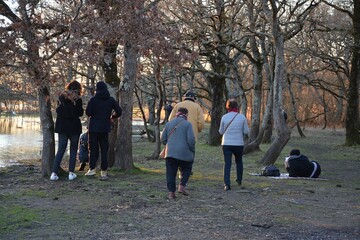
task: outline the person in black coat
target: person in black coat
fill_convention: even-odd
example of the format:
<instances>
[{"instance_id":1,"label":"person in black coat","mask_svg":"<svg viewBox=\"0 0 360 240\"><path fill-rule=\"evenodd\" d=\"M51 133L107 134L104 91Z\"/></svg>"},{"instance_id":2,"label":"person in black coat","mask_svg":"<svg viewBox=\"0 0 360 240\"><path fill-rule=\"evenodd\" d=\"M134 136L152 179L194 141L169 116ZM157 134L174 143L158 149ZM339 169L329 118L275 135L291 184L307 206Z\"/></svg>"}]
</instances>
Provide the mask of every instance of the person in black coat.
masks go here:
<instances>
[{"instance_id":1,"label":"person in black coat","mask_svg":"<svg viewBox=\"0 0 360 240\"><path fill-rule=\"evenodd\" d=\"M304 155L302 155L298 149L292 149L289 156L285 158L285 167L288 173L289 173L289 177L303 177L318 178L321 173L321 169L320 164L315 161L311 161Z\"/></svg>"},{"instance_id":2,"label":"person in black coat","mask_svg":"<svg viewBox=\"0 0 360 240\"><path fill-rule=\"evenodd\" d=\"M80 83L74 80L65 86L65 91L58 97L58 105L56 109L57 116L55 124L55 132L58 133L58 149L56 154L51 176L50 175L50 180L56 181L58 178L57 174L63 157L67 147L68 141L69 139L70 141L69 174L68 179L73 181L76 177L74 171L76 163L76 159L78 144L79 137L82 132L82 127L80 119L84 112L81 97L82 87Z\"/></svg>"},{"instance_id":3,"label":"person in black coat","mask_svg":"<svg viewBox=\"0 0 360 240\"><path fill-rule=\"evenodd\" d=\"M90 176L96 175L95 169L97 160L99 156L99 147L101 154L101 179L107 179L108 160L107 158L109 145L108 136L111 129L111 125L114 119L120 117L122 112L121 108L114 98L110 96L106 83L101 81L96 84L96 90L95 95L89 101L86 109L86 113L89 117L89 124L88 129L89 133L90 167L88 171L85 175Z\"/></svg>"}]
</instances>

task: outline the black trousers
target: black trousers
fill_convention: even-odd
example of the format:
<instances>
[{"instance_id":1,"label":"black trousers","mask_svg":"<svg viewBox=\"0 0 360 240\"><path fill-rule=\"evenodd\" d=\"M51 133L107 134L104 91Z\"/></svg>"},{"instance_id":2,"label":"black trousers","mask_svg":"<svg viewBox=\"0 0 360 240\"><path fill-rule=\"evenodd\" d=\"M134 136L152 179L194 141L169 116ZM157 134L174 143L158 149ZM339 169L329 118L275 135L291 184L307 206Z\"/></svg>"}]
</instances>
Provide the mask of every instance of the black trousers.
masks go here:
<instances>
[{"instance_id":1,"label":"black trousers","mask_svg":"<svg viewBox=\"0 0 360 240\"><path fill-rule=\"evenodd\" d=\"M180 185L185 186L187 186L186 185L191 174L193 162L184 161L172 158L166 158L166 173L167 187L169 192L175 192L176 190L176 177L178 169L181 168L182 170L182 177L180 180Z\"/></svg>"},{"instance_id":2,"label":"black trousers","mask_svg":"<svg viewBox=\"0 0 360 240\"><path fill-rule=\"evenodd\" d=\"M104 171L108 169L108 150L109 148L108 133L93 133L89 132L90 160L90 169L95 169L97 160L98 160L99 156L101 152L101 170L103 170Z\"/></svg>"}]
</instances>

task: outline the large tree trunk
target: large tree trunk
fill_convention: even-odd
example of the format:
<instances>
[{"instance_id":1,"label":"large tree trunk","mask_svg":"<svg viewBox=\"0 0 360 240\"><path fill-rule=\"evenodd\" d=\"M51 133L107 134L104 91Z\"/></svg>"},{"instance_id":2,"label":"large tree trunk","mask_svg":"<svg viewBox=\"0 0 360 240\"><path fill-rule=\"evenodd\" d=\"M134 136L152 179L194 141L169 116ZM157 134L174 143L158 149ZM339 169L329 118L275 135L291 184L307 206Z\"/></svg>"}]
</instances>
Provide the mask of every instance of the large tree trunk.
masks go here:
<instances>
[{"instance_id":1,"label":"large tree trunk","mask_svg":"<svg viewBox=\"0 0 360 240\"><path fill-rule=\"evenodd\" d=\"M221 142L221 136L219 132L219 130L221 118L223 114L224 105L224 101L223 97L225 85L225 79L219 78L210 78L209 81L211 86L212 92L212 108L210 112L211 119L211 123L210 127L209 134L208 144L212 146L218 146Z\"/></svg>"},{"instance_id":2,"label":"large tree trunk","mask_svg":"<svg viewBox=\"0 0 360 240\"><path fill-rule=\"evenodd\" d=\"M133 101L133 94L136 80L137 76L137 57L138 53L133 44L129 42L126 42L124 48L124 78L120 85L120 94L119 101L123 111L120 120L118 135L119 137L116 143L115 152L115 162L114 166L126 171L130 170L134 168L133 162L132 151L132 123Z\"/></svg>"},{"instance_id":3,"label":"large tree trunk","mask_svg":"<svg viewBox=\"0 0 360 240\"><path fill-rule=\"evenodd\" d=\"M51 110L50 92L48 87L40 87L38 92L39 96L39 107L41 126L42 130L43 140L41 160L41 176L43 177L50 176L52 167L54 161L55 153L55 148L54 127L54 123Z\"/></svg>"},{"instance_id":4,"label":"large tree trunk","mask_svg":"<svg viewBox=\"0 0 360 240\"><path fill-rule=\"evenodd\" d=\"M277 9L275 9L275 0L269 0L272 4L272 17L268 19L272 19L272 31L275 49L276 53L275 62L274 81L273 85L274 93L274 103L273 107L274 119L274 124L276 135L275 139L268 150L264 156L259 162L264 165L269 165L274 164L284 147L287 143L289 141L291 132L288 127L283 116L282 110L283 98L282 100L283 92L283 86L285 82L285 69L284 46L284 37L281 32L277 17Z\"/></svg>"},{"instance_id":5,"label":"large tree trunk","mask_svg":"<svg viewBox=\"0 0 360 240\"><path fill-rule=\"evenodd\" d=\"M346 145L353 145L360 144L360 133L359 110L359 90L360 76L359 72L360 66L360 1L354 1L353 26L354 30L353 35L354 40L352 52L351 69L349 87L348 92L346 122Z\"/></svg>"},{"instance_id":6,"label":"large tree trunk","mask_svg":"<svg viewBox=\"0 0 360 240\"><path fill-rule=\"evenodd\" d=\"M117 101L119 97L118 94L118 87L120 82L120 78L118 77L117 64L116 56L117 52L117 43L114 44L104 43L105 47L104 48L104 55L102 63L102 67L104 74L106 84L107 83L112 87L111 91L113 98L114 96ZM108 156L109 166L112 167L115 162L115 147L117 139L118 123L118 119L116 119L113 124L113 127L109 135L109 147Z\"/></svg>"}]
</instances>

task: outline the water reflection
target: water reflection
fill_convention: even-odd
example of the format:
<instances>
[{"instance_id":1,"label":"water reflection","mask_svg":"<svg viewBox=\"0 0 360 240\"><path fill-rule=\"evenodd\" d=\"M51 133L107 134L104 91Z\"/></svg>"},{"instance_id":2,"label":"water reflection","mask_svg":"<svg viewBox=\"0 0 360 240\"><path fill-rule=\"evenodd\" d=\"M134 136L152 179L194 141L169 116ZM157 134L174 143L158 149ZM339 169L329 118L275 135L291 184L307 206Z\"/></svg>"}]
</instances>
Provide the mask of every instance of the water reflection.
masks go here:
<instances>
[{"instance_id":1,"label":"water reflection","mask_svg":"<svg viewBox=\"0 0 360 240\"><path fill-rule=\"evenodd\" d=\"M40 120L38 116L28 116L18 115L16 116L0 116L0 167L16 164L19 160L26 159L33 159L40 158L40 153L42 145L42 137L40 125Z\"/></svg>"},{"instance_id":2,"label":"water reflection","mask_svg":"<svg viewBox=\"0 0 360 240\"><path fill-rule=\"evenodd\" d=\"M21 160L34 159L41 159L42 141L42 136L39 116L33 115L20 115L12 116L6 115L8 116L0 116L0 167L3 167L16 164ZM133 121L134 139L140 139L146 137L145 135L141 135L143 123L141 120L137 119ZM55 134L55 141L57 144L57 134ZM86 131L85 125L82 131ZM69 152L69 146L66 151Z\"/></svg>"}]
</instances>

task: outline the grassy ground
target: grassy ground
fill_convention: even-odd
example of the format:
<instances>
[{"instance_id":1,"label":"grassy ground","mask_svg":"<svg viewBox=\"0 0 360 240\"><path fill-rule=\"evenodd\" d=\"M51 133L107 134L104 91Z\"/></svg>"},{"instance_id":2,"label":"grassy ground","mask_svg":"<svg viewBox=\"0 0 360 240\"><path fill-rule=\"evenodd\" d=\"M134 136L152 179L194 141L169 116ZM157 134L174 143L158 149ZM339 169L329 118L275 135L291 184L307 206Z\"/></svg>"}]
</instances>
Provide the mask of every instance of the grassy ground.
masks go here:
<instances>
[{"instance_id":1,"label":"grassy ground","mask_svg":"<svg viewBox=\"0 0 360 240\"><path fill-rule=\"evenodd\" d=\"M139 169L128 174L111 169L109 181L100 181L98 177L86 177L80 172L76 181L68 181L66 176L61 176L60 181L54 182L40 177L38 164L27 164L0 169L0 239L195 239L360 239L360 147L343 147L344 137L344 130L331 130L305 129L306 138L301 138L294 131L291 139L275 164L284 174L283 159L292 148L299 148L305 155L321 164L322 172L320 180L288 180L253 176L248 173L259 172L262 167L255 164L264 154L269 145L261 145L261 151L244 156L244 189L234 185L231 191L224 192L222 178L223 159L220 147L211 147L206 144L206 133L202 135L198 144L193 176L189 182L188 188L191 196L180 196L174 201L167 201L164 160L147 160L154 146L146 141L134 141L134 162ZM233 182L236 174L233 170L232 178Z\"/></svg>"}]
</instances>

